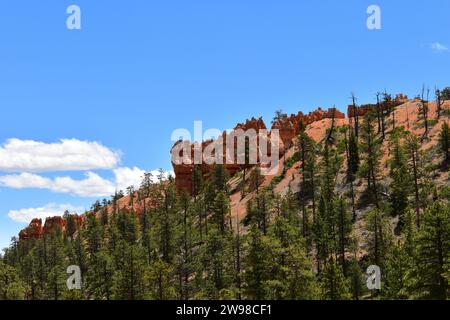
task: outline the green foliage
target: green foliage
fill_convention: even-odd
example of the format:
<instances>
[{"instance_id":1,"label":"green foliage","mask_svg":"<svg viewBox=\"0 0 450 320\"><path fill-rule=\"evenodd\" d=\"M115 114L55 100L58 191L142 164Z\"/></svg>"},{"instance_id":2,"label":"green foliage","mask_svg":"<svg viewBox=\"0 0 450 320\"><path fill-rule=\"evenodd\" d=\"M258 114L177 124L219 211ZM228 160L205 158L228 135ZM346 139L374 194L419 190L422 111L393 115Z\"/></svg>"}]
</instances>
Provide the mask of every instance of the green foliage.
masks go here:
<instances>
[{"instance_id":1,"label":"green foliage","mask_svg":"<svg viewBox=\"0 0 450 320\"><path fill-rule=\"evenodd\" d=\"M375 115L369 111L364 117L361 132L361 149L363 157L364 165L359 168L359 174L367 180L367 192L369 196L369 202L377 206L379 201L378 192L378 187L377 182L380 171L381 145L381 140L376 135L374 125Z\"/></svg>"},{"instance_id":2,"label":"green foliage","mask_svg":"<svg viewBox=\"0 0 450 320\"><path fill-rule=\"evenodd\" d=\"M321 276L321 283L323 294L323 298L327 300L347 300L351 298L348 281L344 277L341 267L337 265L338 264L331 257L325 264L323 272Z\"/></svg>"},{"instance_id":3,"label":"green foliage","mask_svg":"<svg viewBox=\"0 0 450 320\"><path fill-rule=\"evenodd\" d=\"M444 156L445 161L448 162L450 161L450 129L449 125L445 122L442 127L439 137L439 141L440 149L442 153Z\"/></svg>"},{"instance_id":4,"label":"green foliage","mask_svg":"<svg viewBox=\"0 0 450 320\"><path fill-rule=\"evenodd\" d=\"M419 276L418 279L418 287L421 293L424 298L439 299L446 299L449 295L449 283L445 276L450 257L450 205L436 202L426 211L423 217L423 226L419 232L417 244L418 255L417 260Z\"/></svg>"},{"instance_id":5,"label":"green foliage","mask_svg":"<svg viewBox=\"0 0 450 320\"><path fill-rule=\"evenodd\" d=\"M294 164L300 160L300 154L301 153L297 152L296 153L285 161L284 165L286 170L290 169Z\"/></svg>"},{"instance_id":6,"label":"green foliage","mask_svg":"<svg viewBox=\"0 0 450 320\"><path fill-rule=\"evenodd\" d=\"M448 87L444 88L441 92L441 99L444 100L450 100L450 87Z\"/></svg>"},{"instance_id":7,"label":"green foliage","mask_svg":"<svg viewBox=\"0 0 450 320\"><path fill-rule=\"evenodd\" d=\"M390 246L392 245L392 235L390 227L388 220L384 214L378 209L374 209L366 213L365 218L366 225L366 229L368 232L368 237L367 242L369 258L370 263L379 266L383 270L385 265Z\"/></svg>"},{"instance_id":8,"label":"green foliage","mask_svg":"<svg viewBox=\"0 0 450 320\"><path fill-rule=\"evenodd\" d=\"M390 170L390 176L392 179L391 186L391 192L389 200L390 209L392 216L399 216L399 228L401 228L404 222L404 215L409 203L408 197L411 191L411 178L409 175L407 160L404 148L401 144L399 134L393 134L391 137L391 142L392 155L389 162Z\"/></svg>"},{"instance_id":9,"label":"green foliage","mask_svg":"<svg viewBox=\"0 0 450 320\"><path fill-rule=\"evenodd\" d=\"M22 281L19 276L18 271L14 267L7 265L0 261L0 300L23 300L25 296L25 287Z\"/></svg>"},{"instance_id":10,"label":"green foliage","mask_svg":"<svg viewBox=\"0 0 450 320\"><path fill-rule=\"evenodd\" d=\"M128 209L121 208L123 193L115 194L110 201L96 202L80 227L68 212L64 216L67 222L64 231L56 228L42 238L25 240L13 239L0 262L0 299L134 300L145 299L165 300L216 299L351 299L376 298L387 299L448 298L450 273L449 207L450 187L437 188L432 181L430 172L439 168L431 166L430 152L423 151L417 138L400 127L386 133L389 143L388 179L382 180L380 164L381 133L374 133L375 117L369 113L361 124L359 138L346 128L333 136L345 141L315 143L307 134L302 122L296 153L284 163L287 169L298 161L300 178L298 188L289 188L284 195L275 193L274 186L284 175L274 178L271 186L262 188L264 178L258 168L248 168L246 210L232 206L227 172L222 165L215 166L208 176L203 177L200 166L194 169L194 192L192 196L177 189L173 181L154 183L146 176L139 190L128 189ZM363 273L366 267L372 264L380 266L382 273L382 288L378 293L368 296ZM82 273L82 290L67 290L68 265L78 265ZM363 212L352 219L348 208L350 184ZM444 126L441 133L440 151L449 132ZM344 149L347 157L347 177L342 169ZM393 229L398 216L400 228ZM356 179L356 172L364 179Z\"/></svg>"},{"instance_id":11,"label":"green foliage","mask_svg":"<svg viewBox=\"0 0 450 320\"><path fill-rule=\"evenodd\" d=\"M257 300L266 299L267 287L267 283L270 279L271 275L271 264L273 252L273 244L268 237L263 235L259 228L254 223L250 229L248 236L248 252L244 261L245 270L244 277L245 283L246 285L244 289L245 293L248 298Z\"/></svg>"},{"instance_id":12,"label":"green foliage","mask_svg":"<svg viewBox=\"0 0 450 320\"><path fill-rule=\"evenodd\" d=\"M360 164L359 149L358 141L355 134L353 130L351 130L350 133L348 143L348 155L349 153L347 166L348 170L348 175L351 179L358 171L359 167Z\"/></svg>"}]
</instances>

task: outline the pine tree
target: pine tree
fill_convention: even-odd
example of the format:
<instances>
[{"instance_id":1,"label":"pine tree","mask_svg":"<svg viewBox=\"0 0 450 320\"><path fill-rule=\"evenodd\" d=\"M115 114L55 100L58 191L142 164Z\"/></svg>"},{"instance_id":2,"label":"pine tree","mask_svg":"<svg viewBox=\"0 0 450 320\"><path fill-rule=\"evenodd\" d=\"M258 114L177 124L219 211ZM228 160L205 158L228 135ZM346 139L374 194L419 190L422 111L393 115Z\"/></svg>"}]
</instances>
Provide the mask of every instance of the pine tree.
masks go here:
<instances>
[{"instance_id":1,"label":"pine tree","mask_svg":"<svg viewBox=\"0 0 450 320\"><path fill-rule=\"evenodd\" d=\"M232 285L234 281L234 275L233 264L234 260L232 255L233 245L231 233L222 234L220 230L213 228L209 233L201 255L205 277L203 284L203 289L206 296L210 299L219 299L222 290L227 289L232 289Z\"/></svg>"},{"instance_id":2,"label":"pine tree","mask_svg":"<svg viewBox=\"0 0 450 320\"><path fill-rule=\"evenodd\" d=\"M327 300L347 300L351 298L348 282L345 278L342 271L341 267L337 265L333 258L331 256L325 264L323 272L321 275L321 283L323 295L323 298Z\"/></svg>"},{"instance_id":3,"label":"pine tree","mask_svg":"<svg viewBox=\"0 0 450 320\"><path fill-rule=\"evenodd\" d=\"M150 266L145 273L145 277L147 284L148 289L150 293L150 298L156 300L169 300L174 299L176 295L175 290L172 279L173 269L171 265L167 263L160 259L156 259Z\"/></svg>"},{"instance_id":4,"label":"pine tree","mask_svg":"<svg viewBox=\"0 0 450 320\"><path fill-rule=\"evenodd\" d=\"M66 221L67 222L66 227L66 235L72 240L76 231L76 225L74 217L68 212L70 211L65 211L63 217Z\"/></svg>"},{"instance_id":5,"label":"pine tree","mask_svg":"<svg viewBox=\"0 0 450 320\"><path fill-rule=\"evenodd\" d=\"M195 220L197 217L194 207L190 206L190 199L187 194L184 193L180 194L182 206L182 219L178 224L175 230L176 257L174 265L178 280L177 290L179 299L189 299L193 297L193 289L190 280L191 277L198 268L198 260L196 256L196 245L198 242L198 233L195 227Z\"/></svg>"},{"instance_id":6,"label":"pine tree","mask_svg":"<svg viewBox=\"0 0 450 320\"><path fill-rule=\"evenodd\" d=\"M444 122L439 137L440 149L444 156L445 162L445 163L449 163L450 161L450 128L447 122Z\"/></svg>"},{"instance_id":7,"label":"pine tree","mask_svg":"<svg viewBox=\"0 0 450 320\"><path fill-rule=\"evenodd\" d=\"M25 286L19 276L19 272L13 267L4 263L0 259L0 300L23 300L25 297Z\"/></svg>"},{"instance_id":8,"label":"pine tree","mask_svg":"<svg viewBox=\"0 0 450 320\"><path fill-rule=\"evenodd\" d=\"M222 235L224 234L226 229L227 229L226 224L231 230L231 216L229 199L225 192L221 191L217 195L214 201L213 217L213 221L220 231Z\"/></svg>"},{"instance_id":9,"label":"pine tree","mask_svg":"<svg viewBox=\"0 0 450 320\"><path fill-rule=\"evenodd\" d=\"M382 289L381 292L382 296L387 299L407 299L409 296L407 275L409 271L412 270L412 258L408 254L403 244L400 241L396 244L392 244L386 257L383 275Z\"/></svg>"},{"instance_id":10,"label":"pine tree","mask_svg":"<svg viewBox=\"0 0 450 320\"><path fill-rule=\"evenodd\" d=\"M268 280L270 280L270 269L272 257L271 247L272 247L270 240L265 236L262 233L254 223L250 228L249 234L247 236L247 242L248 250L244 260L244 280L245 284L244 291L247 298L259 300L265 299L266 295L266 285Z\"/></svg>"},{"instance_id":11,"label":"pine tree","mask_svg":"<svg viewBox=\"0 0 450 320\"><path fill-rule=\"evenodd\" d=\"M446 264L449 260L450 244L450 205L437 202L424 212L422 226L419 232L418 239L418 251L417 262L419 270L419 287L421 291L421 295L426 298L437 299L447 299L450 290L448 279L444 278Z\"/></svg>"},{"instance_id":12,"label":"pine tree","mask_svg":"<svg viewBox=\"0 0 450 320\"><path fill-rule=\"evenodd\" d=\"M94 213L88 213L86 216L86 229L82 231L84 231L84 237L87 241L88 245L87 247L87 251L91 258L100 250L103 233L103 229L99 222Z\"/></svg>"},{"instance_id":13,"label":"pine tree","mask_svg":"<svg viewBox=\"0 0 450 320\"><path fill-rule=\"evenodd\" d=\"M352 221L355 222L356 220L356 205L354 184L355 176L358 170L359 166L359 151L358 142L354 133L353 130L350 130L349 137L348 139L347 135L349 130L344 125L344 141L346 150L347 164L347 181L350 182L350 195L352 210Z\"/></svg>"},{"instance_id":14,"label":"pine tree","mask_svg":"<svg viewBox=\"0 0 450 320\"><path fill-rule=\"evenodd\" d=\"M309 227L307 209L307 203L312 200L312 207L313 221L315 217L315 194L316 190L315 181L315 173L316 160L315 143L306 132L306 127L301 119L299 125L300 133L298 139L298 145L300 165L301 177L299 197L300 206L302 207L303 234L306 238Z\"/></svg>"},{"instance_id":15,"label":"pine tree","mask_svg":"<svg viewBox=\"0 0 450 320\"><path fill-rule=\"evenodd\" d=\"M374 119L373 110L368 110L364 117L363 122L361 136L361 147L364 157L364 167L360 169L361 174L367 178L367 193L369 197L369 202L378 207L379 206L378 193L377 180L378 180L380 156L380 141L376 137L373 121Z\"/></svg>"},{"instance_id":16,"label":"pine tree","mask_svg":"<svg viewBox=\"0 0 450 320\"><path fill-rule=\"evenodd\" d=\"M249 190L247 191L251 192L256 191L257 195L259 193L260 189L260 187L264 181L264 179L261 173L261 171L259 167L255 167L250 173L250 175L248 180L249 186Z\"/></svg>"},{"instance_id":17,"label":"pine tree","mask_svg":"<svg viewBox=\"0 0 450 320\"><path fill-rule=\"evenodd\" d=\"M174 230L178 207L178 203L176 199L176 191L172 185L171 185L164 188L162 191L164 195L161 205L156 210L156 214L155 218L156 220L154 228L155 236L155 241L158 246L159 255L161 256L163 261L170 264L173 260L174 248Z\"/></svg>"},{"instance_id":18,"label":"pine tree","mask_svg":"<svg viewBox=\"0 0 450 320\"><path fill-rule=\"evenodd\" d=\"M347 207L343 198L339 198L335 201L336 213L336 222L337 244L337 250L339 258L339 263L342 268L344 276L347 276L347 270L346 253L348 252L350 245L350 234L352 229L351 220Z\"/></svg>"},{"instance_id":19,"label":"pine tree","mask_svg":"<svg viewBox=\"0 0 450 320\"><path fill-rule=\"evenodd\" d=\"M63 295L67 289L66 282L66 266L64 262L64 254L62 236L61 230L58 226L47 235L44 236L48 242L47 255L47 261L46 265L47 267L46 290L46 296L50 299L55 300L59 300Z\"/></svg>"},{"instance_id":20,"label":"pine tree","mask_svg":"<svg viewBox=\"0 0 450 320\"><path fill-rule=\"evenodd\" d=\"M87 273L87 281L88 285L89 295L96 300L108 300L112 299L113 295L112 288L113 290L114 269L114 265L113 260L109 253L103 248L95 253Z\"/></svg>"},{"instance_id":21,"label":"pine tree","mask_svg":"<svg viewBox=\"0 0 450 320\"><path fill-rule=\"evenodd\" d=\"M348 143L348 153L349 153L347 166L348 170L348 178L350 181L354 180L354 176L357 172L359 168L360 159L359 156L359 147L357 139L355 134L353 130L350 130L350 133Z\"/></svg>"},{"instance_id":22,"label":"pine tree","mask_svg":"<svg viewBox=\"0 0 450 320\"><path fill-rule=\"evenodd\" d=\"M413 181L414 193L415 203L416 219L416 223L419 228L420 226L420 182L419 180L421 177L419 165L420 161L419 156L419 144L416 136L412 134L408 134L406 138L406 145L408 152L409 167Z\"/></svg>"},{"instance_id":23,"label":"pine tree","mask_svg":"<svg viewBox=\"0 0 450 320\"><path fill-rule=\"evenodd\" d=\"M334 212L332 202L326 200L324 194L321 194L320 199L319 197L318 212L314 224L314 242L316 249L316 253L317 269L319 273L322 271L322 267L332 253L335 247L334 238Z\"/></svg>"},{"instance_id":24,"label":"pine tree","mask_svg":"<svg viewBox=\"0 0 450 320\"><path fill-rule=\"evenodd\" d=\"M437 87L435 91L436 103L436 114L437 120L439 120L441 116L442 110L442 105L441 92Z\"/></svg>"},{"instance_id":25,"label":"pine tree","mask_svg":"<svg viewBox=\"0 0 450 320\"><path fill-rule=\"evenodd\" d=\"M145 266L145 253L142 247L138 245L128 243L124 240L120 240L116 250L116 271L113 278L113 282L112 295L115 300L143 300L146 296L146 288L144 280Z\"/></svg>"},{"instance_id":26,"label":"pine tree","mask_svg":"<svg viewBox=\"0 0 450 320\"><path fill-rule=\"evenodd\" d=\"M390 161L390 176L392 180L390 185L391 189L391 194L389 199L391 214L394 216L399 216L399 223L398 228L400 231L404 223L404 216L408 206L408 198L411 182L409 175L406 156L403 147L400 142L400 138L398 133L396 133L391 135L392 154Z\"/></svg>"},{"instance_id":27,"label":"pine tree","mask_svg":"<svg viewBox=\"0 0 450 320\"><path fill-rule=\"evenodd\" d=\"M227 191L227 186L226 184L229 178L229 175L223 164L218 164L214 166L213 171L212 179L214 190L219 191Z\"/></svg>"},{"instance_id":28,"label":"pine tree","mask_svg":"<svg viewBox=\"0 0 450 320\"><path fill-rule=\"evenodd\" d=\"M203 185L203 176L201 168L201 166L197 164L194 166L192 178L192 196L193 194L195 201L197 196L199 194L202 189Z\"/></svg>"},{"instance_id":29,"label":"pine tree","mask_svg":"<svg viewBox=\"0 0 450 320\"><path fill-rule=\"evenodd\" d=\"M359 300L363 294L364 290L364 278L361 267L358 262L357 252L358 250L358 240L352 237L350 241L351 245L352 257L348 263L347 273L348 275L348 279L353 300Z\"/></svg>"},{"instance_id":30,"label":"pine tree","mask_svg":"<svg viewBox=\"0 0 450 320\"><path fill-rule=\"evenodd\" d=\"M392 245L392 236L390 228L388 221L383 212L378 209L374 209L366 213L365 219L366 225L366 229L368 232L367 244L370 263L379 266L383 272L390 246Z\"/></svg>"},{"instance_id":31,"label":"pine tree","mask_svg":"<svg viewBox=\"0 0 450 320\"><path fill-rule=\"evenodd\" d=\"M312 261L307 257L305 247L305 241L299 234L295 225L284 217L280 216L273 223L269 234L273 247L274 262L272 268L272 279L268 282L269 288L269 298L278 299L317 299L320 293L312 268Z\"/></svg>"}]
</instances>

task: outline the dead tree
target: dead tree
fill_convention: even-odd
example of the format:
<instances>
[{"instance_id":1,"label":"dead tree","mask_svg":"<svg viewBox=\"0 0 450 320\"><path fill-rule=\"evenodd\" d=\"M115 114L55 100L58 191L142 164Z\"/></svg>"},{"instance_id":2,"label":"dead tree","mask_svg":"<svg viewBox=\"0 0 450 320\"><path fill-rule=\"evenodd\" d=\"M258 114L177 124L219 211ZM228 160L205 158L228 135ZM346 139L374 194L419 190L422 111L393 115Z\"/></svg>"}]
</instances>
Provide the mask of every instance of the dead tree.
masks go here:
<instances>
[{"instance_id":1,"label":"dead tree","mask_svg":"<svg viewBox=\"0 0 450 320\"><path fill-rule=\"evenodd\" d=\"M386 91L383 94L383 102L381 108L381 125L382 141L386 140L385 139L385 110L387 109L388 101L388 95Z\"/></svg>"},{"instance_id":2,"label":"dead tree","mask_svg":"<svg viewBox=\"0 0 450 320\"><path fill-rule=\"evenodd\" d=\"M326 140L327 143L332 144L334 141L333 132L334 134L335 124L335 120L336 108L337 107L333 106L331 114L331 126L328 133Z\"/></svg>"},{"instance_id":3,"label":"dead tree","mask_svg":"<svg viewBox=\"0 0 450 320\"><path fill-rule=\"evenodd\" d=\"M358 108L356 104L356 100L357 100L354 94L353 92L351 97L352 99L352 103L354 119L354 126L356 138L360 137L359 136L359 119Z\"/></svg>"},{"instance_id":4,"label":"dead tree","mask_svg":"<svg viewBox=\"0 0 450 320\"><path fill-rule=\"evenodd\" d=\"M381 112L380 95L382 93L378 92L377 92L376 96L377 102L376 108L377 114L377 121L378 127L377 134L380 134L381 130Z\"/></svg>"},{"instance_id":5,"label":"dead tree","mask_svg":"<svg viewBox=\"0 0 450 320\"><path fill-rule=\"evenodd\" d=\"M429 92L429 88L427 91L427 98L425 101L424 96L425 90L425 86L423 86L422 91L421 102L422 108L422 112L424 123L425 131L422 138L422 141L428 138L428 104Z\"/></svg>"},{"instance_id":6,"label":"dead tree","mask_svg":"<svg viewBox=\"0 0 450 320\"><path fill-rule=\"evenodd\" d=\"M354 223L356 220L355 198L354 189L354 177L353 172L350 171L352 170L347 169L348 180L350 180L351 192L352 215L352 222ZM346 130L344 131L345 143L346 155L347 165L349 162L350 155L349 148L349 139L346 133L350 130ZM351 130L351 127L348 128Z\"/></svg>"}]
</instances>

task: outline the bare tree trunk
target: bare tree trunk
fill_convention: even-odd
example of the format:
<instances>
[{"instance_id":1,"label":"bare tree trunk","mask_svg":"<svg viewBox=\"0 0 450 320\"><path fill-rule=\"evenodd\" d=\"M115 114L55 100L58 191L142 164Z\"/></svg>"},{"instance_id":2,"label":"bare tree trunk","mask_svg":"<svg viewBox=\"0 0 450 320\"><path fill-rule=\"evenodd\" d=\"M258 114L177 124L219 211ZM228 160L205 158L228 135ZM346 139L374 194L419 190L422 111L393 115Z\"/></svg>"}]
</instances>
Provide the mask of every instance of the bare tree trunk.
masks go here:
<instances>
[{"instance_id":1,"label":"bare tree trunk","mask_svg":"<svg viewBox=\"0 0 450 320\"><path fill-rule=\"evenodd\" d=\"M241 263L240 256L241 252L240 237L240 226L239 215L239 211L238 211L236 219L237 236L236 241L236 276L237 294L237 299L240 300L242 299L241 292Z\"/></svg>"},{"instance_id":2,"label":"bare tree trunk","mask_svg":"<svg viewBox=\"0 0 450 320\"><path fill-rule=\"evenodd\" d=\"M441 105L442 101L441 100L441 94L439 89L436 89L436 110L437 118L439 121L441 114Z\"/></svg>"},{"instance_id":3,"label":"bare tree trunk","mask_svg":"<svg viewBox=\"0 0 450 320\"><path fill-rule=\"evenodd\" d=\"M411 149L412 153L413 175L414 181L415 199L416 215L416 221L417 227L420 227L420 211L419 196L418 181L417 162L417 157L416 150L412 150Z\"/></svg>"},{"instance_id":4,"label":"bare tree trunk","mask_svg":"<svg viewBox=\"0 0 450 320\"><path fill-rule=\"evenodd\" d=\"M427 139L428 137L428 100L429 90L428 88L427 96L427 100L424 100L424 94L425 88L423 85L422 92L421 102L422 106L422 110L424 121L425 131L423 137L423 139Z\"/></svg>"},{"instance_id":5,"label":"bare tree trunk","mask_svg":"<svg viewBox=\"0 0 450 320\"><path fill-rule=\"evenodd\" d=\"M335 114L336 110L335 106L333 106L332 113L332 118L331 127L330 127L328 135L326 141L328 143L332 143L333 141L333 136L335 125Z\"/></svg>"},{"instance_id":6,"label":"bare tree trunk","mask_svg":"<svg viewBox=\"0 0 450 320\"><path fill-rule=\"evenodd\" d=\"M376 96L377 102L377 121L378 127L377 134L380 134L381 130L381 110L380 101L379 96L380 98L380 94L378 91Z\"/></svg>"},{"instance_id":7,"label":"bare tree trunk","mask_svg":"<svg viewBox=\"0 0 450 320\"><path fill-rule=\"evenodd\" d=\"M352 101L354 120L354 125L356 138L360 137L359 136L359 119L358 108L356 104L356 98L353 92L352 95Z\"/></svg>"}]
</instances>

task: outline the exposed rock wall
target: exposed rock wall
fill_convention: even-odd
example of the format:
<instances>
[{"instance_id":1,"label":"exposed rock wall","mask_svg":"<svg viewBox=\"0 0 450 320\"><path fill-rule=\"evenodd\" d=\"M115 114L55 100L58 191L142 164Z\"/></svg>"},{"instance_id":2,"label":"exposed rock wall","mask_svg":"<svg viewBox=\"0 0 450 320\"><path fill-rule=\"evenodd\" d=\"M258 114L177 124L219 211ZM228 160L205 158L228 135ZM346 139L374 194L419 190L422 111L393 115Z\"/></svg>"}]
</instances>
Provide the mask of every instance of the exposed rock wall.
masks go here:
<instances>
[{"instance_id":1,"label":"exposed rock wall","mask_svg":"<svg viewBox=\"0 0 450 320\"><path fill-rule=\"evenodd\" d=\"M317 121L334 118L339 119L344 119L346 115L334 108L326 110L319 108L318 109L306 115L301 112L284 117L273 122L271 129L278 129L280 138L280 158L293 145L293 139L299 134L299 127L298 125L301 119L305 125L309 125ZM195 164L180 164L172 163L175 174L175 180L177 187L190 193L193 193L193 179ZM235 126L234 131L241 129L245 131L252 129L258 133L263 129L267 128L262 118L253 118ZM235 157L235 163L227 163L227 161L223 161L226 170L232 175L244 169L244 165L238 164ZM203 163L198 165L198 167L204 177L210 172L213 166ZM190 143L190 159L194 159L195 144L183 141L178 141L172 149L176 147L181 143ZM202 151L214 141L211 140L202 142ZM226 150L227 132L223 132L224 149ZM270 152L270 139L271 135L269 131L268 138L268 149ZM261 142L258 138L257 144L259 148ZM234 148L234 153L237 154L235 143ZM181 158L183 153L179 153Z\"/></svg>"},{"instance_id":2,"label":"exposed rock wall","mask_svg":"<svg viewBox=\"0 0 450 320\"><path fill-rule=\"evenodd\" d=\"M23 229L19 234L20 240L32 239L36 239L40 238L45 234L49 233L54 230L58 227L62 230L64 230L67 223L67 221L58 215L57 217L50 217L46 218L45 222L46 223L42 224L42 219L33 219L27 228ZM78 220L82 218L77 216Z\"/></svg>"},{"instance_id":3,"label":"exposed rock wall","mask_svg":"<svg viewBox=\"0 0 450 320\"><path fill-rule=\"evenodd\" d=\"M27 228L26 228L21 231L20 230L19 236L20 240L35 239L41 238L43 236L43 232L42 219L33 219Z\"/></svg>"},{"instance_id":4,"label":"exposed rock wall","mask_svg":"<svg viewBox=\"0 0 450 320\"><path fill-rule=\"evenodd\" d=\"M401 105L407 102L409 98L405 95L400 93L396 95L395 99L389 101L385 103L381 103L381 107L385 110L391 109ZM365 104L358 107L357 108L357 113L359 117L363 117L368 111L369 110L376 108L378 106L375 104ZM355 109L353 105L348 105L347 114L348 118L352 118L355 117Z\"/></svg>"}]
</instances>

